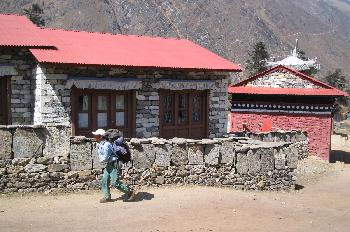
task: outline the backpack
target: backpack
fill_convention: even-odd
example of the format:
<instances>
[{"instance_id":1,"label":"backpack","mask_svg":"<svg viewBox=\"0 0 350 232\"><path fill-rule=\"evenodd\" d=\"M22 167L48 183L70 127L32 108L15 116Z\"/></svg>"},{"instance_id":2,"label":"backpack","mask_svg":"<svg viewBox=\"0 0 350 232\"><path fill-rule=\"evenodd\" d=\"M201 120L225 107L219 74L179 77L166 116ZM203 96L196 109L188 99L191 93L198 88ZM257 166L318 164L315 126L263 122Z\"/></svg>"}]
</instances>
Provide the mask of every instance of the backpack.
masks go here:
<instances>
[{"instance_id":1,"label":"backpack","mask_svg":"<svg viewBox=\"0 0 350 232\"><path fill-rule=\"evenodd\" d=\"M128 145L124 142L120 145L123 146L125 148L126 152L126 154L118 155L118 161L121 161L123 164L131 161L131 153Z\"/></svg>"}]
</instances>

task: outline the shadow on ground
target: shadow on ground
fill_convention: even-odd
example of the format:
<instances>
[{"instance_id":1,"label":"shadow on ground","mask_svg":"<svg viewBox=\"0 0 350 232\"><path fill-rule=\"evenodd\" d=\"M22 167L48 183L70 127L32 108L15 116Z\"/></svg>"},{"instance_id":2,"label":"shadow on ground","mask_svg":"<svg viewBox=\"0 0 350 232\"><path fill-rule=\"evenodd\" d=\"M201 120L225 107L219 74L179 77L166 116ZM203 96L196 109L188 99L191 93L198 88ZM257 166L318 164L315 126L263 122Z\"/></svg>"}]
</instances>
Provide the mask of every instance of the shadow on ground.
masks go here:
<instances>
[{"instance_id":1,"label":"shadow on ground","mask_svg":"<svg viewBox=\"0 0 350 232\"><path fill-rule=\"evenodd\" d=\"M152 200L154 198L154 194L153 194L146 192L137 192L134 197L134 199L130 202L139 202L145 200ZM126 201L126 195L124 195L120 197L112 200L112 201L116 201L121 200Z\"/></svg>"},{"instance_id":2,"label":"shadow on ground","mask_svg":"<svg viewBox=\"0 0 350 232\"><path fill-rule=\"evenodd\" d=\"M346 164L350 164L350 152L346 152L341 150L332 150L330 156L330 162L333 163L338 162L336 161L344 162Z\"/></svg>"}]
</instances>

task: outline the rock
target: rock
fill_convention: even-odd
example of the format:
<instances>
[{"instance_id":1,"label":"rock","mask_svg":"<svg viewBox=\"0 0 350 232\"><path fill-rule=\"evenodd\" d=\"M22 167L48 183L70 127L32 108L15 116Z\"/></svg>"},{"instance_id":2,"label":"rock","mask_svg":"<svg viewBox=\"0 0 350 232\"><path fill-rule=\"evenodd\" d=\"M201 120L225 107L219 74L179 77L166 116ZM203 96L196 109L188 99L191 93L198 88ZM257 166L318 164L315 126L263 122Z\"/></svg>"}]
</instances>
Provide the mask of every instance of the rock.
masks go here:
<instances>
[{"instance_id":1,"label":"rock","mask_svg":"<svg viewBox=\"0 0 350 232\"><path fill-rule=\"evenodd\" d=\"M220 163L223 164L233 164L235 161L235 151L234 147L235 147L233 142L224 142L220 148L220 155L221 159Z\"/></svg>"},{"instance_id":2,"label":"rock","mask_svg":"<svg viewBox=\"0 0 350 232\"><path fill-rule=\"evenodd\" d=\"M284 153L284 149L280 149L279 151L275 151L275 156L274 154L275 162L275 168L279 170L284 170L286 167L286 154Z\"/></svg>"},{"instance_id":3,"label":"rock","mask_svg":"<svg viewBox=\"0 0 350 232\"><path fill-rule=\"evenodd\" d=\"M206 164L213 165L218 165L219 163L219 157L220 145L216 144L209 144L205 146L204 153L204 159Z\"/></svg>"},{"instance_id":4,"label":"rock","mask_svg":"<svg viewBox=\"0 0 350 232\"><path fill-rule=\"evenodd\" d=\"M68 165L62 164L52 164L48 165L48 171L51 172L61 172L65 170L66 169L68 169Z\"/></svg>"},{"instance_id":5,"label":"rock","mask_svg":"<svg viewBox=\"0 0 350 232\"><path fill-rule=\"evenodd\" d=\"M265 182L262 180L257 183L257 187L260 189L263 189L265 186Z\"/></svg>"},{"instance_id":6,"label":"rock","mask_svg":"<svg viewBox=\"0 0 350 232\"><path fill-rule=\"evenodd\" d=\"M0 168L0 177L6 174L6 168Z\"/></svg>"},{"instance_id":7,"label":"rock","mask_svg":"<svg viewBox=\"0 0 350 232\"><path fill-rule=\"evenodd\" d=\"M168 141L162 138L152 137L153 138L149 138L151 139L151 143L157 145L162 145L166 143Z\"/></svg>"},{"instance_id":8,"label":"rock","mask_svg":"<svg viewBox=\"0 0 350 232\"><path fill-rule=\"evenodd\" d=\"M30 183L24 182L17 182L14 184L14 188L15 187L19 189L27 188L31 187Z\"/></svg>"},{"instance_id":9,"label":"rock","mask_svg":"<svg viewBox=\"0 0 350 232\"><path fill-rule=\"evenodd\" d=\"M256 174L260 172L261 165L259 164L261 163L260 161L261 149L257 149L259 150L249 150L247 154L247 160L249 172L249 174Z\"/></svg>"},{"instance_id":10,"label":"rock","mask_svg":"<svg viewBox=\"0 0 350 232\"><path fill-rule=\"evenodd\" d=\"M11 159L12 157L12 134L9 132L11 131L3 130L1 128L0 133L0 153L0 159Z\"/></svg>"},{"instance_id":11,"label":"rock","mask_svg":"<svg viewBox=\"0 0 350 232\"><path fill-rule=\"evenodd\" d=\"M71 164L70 164L72 172L73 171L88 170L92 169L92 161L91 144L90 142L87 142L83 143L75 143L71 144L70 156L70 160Z\"/></svg>"},{"instance_id":12,"label":"rock","mask_svg":"<svg viewBox=\"0 0 350 232\"><path fill-rule=\"evenodd\" d=\"M172 161L174 165L178 166L182 165L186 165L188 163L188 159L186 145L184 144L179 144L177 143L173 145L173 147L171 155L171 161Z\"/></svg>"},{"instance_id":13,"label":"rock","mask_svg":"<svg viewBox=\"0 0 350 232\"><path fill-rule=\"evenodd\" d=\"M24 168L21 166L11 166L6 169L7 173L12 174L17 174L22 172L23 170L24 172Z\"/></svg>"},{"instance_id":14,"label":"rock","mask_svg":"<svg viewBox=\"0 0 350 232\"><path fill-rule=\"evenodd\" d=\"M140 168L150 168L153 166L155 159L155 149L154 145L150 144L144 144L140 145L137 145L131 150L132 156L133 161L135 168L139 169Z\"/></svg>"},{"instance_id":15,"label":"rock","mask_svg":"<svg viewBox=\"0 0 350 232\"><path fill-rule=\"evenodd\" d=\"M42 129L36 128L35 130L30 128L18 128L15 132L13 138L13 146L14 158L29 158L35 156L40 156L42 155L44 139L44 129Z\"/></svg>"},{"instance_id":16,"label":"rock","mask_svg":"<svg viewBox=\"0 0 350 232\"><path fill-rule=\"evenodd\" d=\"M52 193L52 190L50 189L46 190L44 192L45 195L50 195L48 194Z\"/></svg>"},{"instance_id":17,"label":"rock","mask_svg":"<svg viewBox=\"0 0 350 232\"><path fill-rule=\"evenodd\" d=\"M31 160L31 158L16 158L12 159L12 165L16 166L16 165L20 166L24 166L28 164Z\"/></svg>"},{"instance_id":18,"label":"rock","mask_svg":"<svg viewBox=\"0 0 350 232\"><path fill-rule=\"evenodd\" d=\"M157 176L155 182L158 184L164 184L165 180L165 177L163 176Z\"/></svg>"},{"instance_id":19,"label":"rock","mask_svg":"<svg viewBox=\"0 0 350 232\"><path fill-rule=\"evenodd\" d=\"M65 174L61 172L53 172L48 175L50 175L50 179L53 180L63 180L65 178Z\"/></svg>"},{"instance_id":20,"label":"rock","mask_svg":"<svg viewBox=\"0 0 350 232\"><path fill-rule=\"evenodd\" d=\"M95 143L92 143L92 169L103 169L105 166L105 164L104 164L99 161L99 157L97 149L97 143L93 142Z\"/></svg>"},{"instance_id":21,"label":"rock","mask_svg":"<svg viewBox=\"0 0 350 232\"><path fill-rule=\"evenodd\" d=\"M47 167L45 165L41 164L29 164L25 166L24 169L27 173L33 173L38 172L45 171Z\"/></svg>"},{"instance_id":22,"label":"rock","mask_svg":"<svg viewBox=\"0 0 350 232\"><path fill-rule=\"evenodd\" d=\"M47 156L45 157L40 157L36 159L36 163L40 164L44 164L47 165L51 163L52 161L52 157L47 157Z\"/></svg>"},{"instance_id":23,"label":"rock","mask_svg":"<svg viewBox=\"0 0 350 232\"><path fill-rule=\"evenodd\" d=\"M168 145L156 145L155 148L155 165L162 167L166 167L170 166L171 156L171 145L167 144Z\"/></svg>"},{"instance_id":24,"label":"rock","mask_svg":"<svg viewBox=\"0 0 350 232\"><path fill-rule=\"evenodd\" d=\"M51 157L56 156L61 156L66 157L69 155L70 147L70 137L71 129L68 127L63 126L57 127L59 126L55 127L46 127L45 140L45 146L43 150L43 155Z\"/></svg>"},{"instance_id":25,"label":"rock","mask_svg":"<svg viewBox=\"0 0 350 232\"><path fill-rule=\"evenodd\" d=\"M76 179L80 176L79 175L77 171L71 171L67 173L66 176L67 179Z\"/></svg>"},{"instance_id":26,"label":"rock","mask_svg":"<svg viewBox=\"0 0 350 232\"><path fill-rule=\"evenodd\" d=\"M178 138L176 137L172 139L171 138L171 142L174 144L186 144L187 143L186 139L182 138Z\"/></svg>"},{"instance_id":27,"label":"rock","mask_svg":"<svg viewBox=\"0 0 350 232\"><path fill-rule=\"evenodd\" d=\"M192 145L188 145L188 158L189 164L200 165L204 164L204 149L203 145L194 144Z\"/></svg>"},{"instance_id":28,"label":"rock","mask_svg":"<svg viewBox=\"0 0 350 232\"><path fill-rule=\"evenodd\" d=\"M287 163L287 166L292 169L296 169L297 168L298 160L298 151L294 148L295 149L291 149L290 146L287 151L287 155L286 159Z\"/></svg>"},{"instance_id":29,"label":"rock","mask_svg":"<svg viewBox=\"0 0 350 232\"><path fill-rule=\"evenodd\" d=\"M248 172L248 165L247 154L243 153L237 153L237 159L236 168L238 173L243 174L247 174Z\"/></svg>"},{"instance_id":30,"label":"rock","mask_svg":"<svg viewBox=\"0 0 350 232\"><path fill-rule=\"evenodd\" d=\"M274 149L270 148L266 149L264 149L262 150L261 159L261 172L264 173L268 172L269 174L273 169L274 171ZM271 174L272 176L272 173Z\"/></svg>"}]
</instances>

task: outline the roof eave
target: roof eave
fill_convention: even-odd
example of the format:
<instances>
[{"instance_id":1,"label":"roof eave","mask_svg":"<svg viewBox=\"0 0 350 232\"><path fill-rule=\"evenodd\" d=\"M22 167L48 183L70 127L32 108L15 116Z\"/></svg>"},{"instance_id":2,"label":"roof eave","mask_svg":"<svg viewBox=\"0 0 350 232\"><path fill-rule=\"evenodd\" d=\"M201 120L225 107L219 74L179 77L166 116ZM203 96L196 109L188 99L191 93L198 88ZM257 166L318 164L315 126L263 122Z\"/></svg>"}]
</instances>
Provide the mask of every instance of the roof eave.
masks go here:
<instances>
[{"instance_id":1,"label":"roof eave","mask_svg":"<svg viewBox=\"0 0 350 232\"><path fill-rule=\"evenodd\" d=\"M127 65L105 64L95 64L77 63L73 63L53 62L41 61L37 59L37 61L41 64L55 65L64 66L82 66L97 67L99 66L116 68L137 69L148 69L169 70L173 70L194 71L218 72L242 72L242 68L233 69L235 68L229 69L224 68L222 69L216 68L210 69L212 68L197 68L177 67L171 67L151 66L147 66Z\"/></svg>"}]
</instances>

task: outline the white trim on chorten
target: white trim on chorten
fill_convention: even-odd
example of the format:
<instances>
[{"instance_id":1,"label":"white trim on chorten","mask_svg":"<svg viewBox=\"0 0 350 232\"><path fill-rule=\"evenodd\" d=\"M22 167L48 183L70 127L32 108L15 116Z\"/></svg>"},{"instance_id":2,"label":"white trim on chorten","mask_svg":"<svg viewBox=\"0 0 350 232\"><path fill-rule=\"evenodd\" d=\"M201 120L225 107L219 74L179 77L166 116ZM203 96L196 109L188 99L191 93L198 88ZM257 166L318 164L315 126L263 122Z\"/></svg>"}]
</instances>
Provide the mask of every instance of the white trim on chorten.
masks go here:
<instances>
[{"instance_id":1,"label":"white trim on chorten","mask_svg":"<svg viewBox=\"0 0 350 232\"><path fill-rule=\"evenodd\" d=\"M296 45L291 53L291 55L282 60L278 61L267 61L266 64L267 67L275 67L279 65L282 65L291 68L301 71L309 69L313 67L317 69L318 70L320 69L320 65L317 62L317 58L311 59L306 60L306 61L299 58L298 57L298 51L297 53L298 45L298 40L296 40Z\"/></svg>"}]
</instances>

